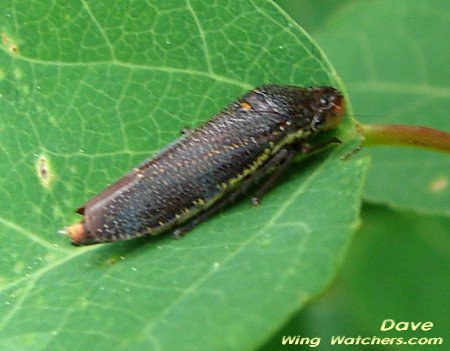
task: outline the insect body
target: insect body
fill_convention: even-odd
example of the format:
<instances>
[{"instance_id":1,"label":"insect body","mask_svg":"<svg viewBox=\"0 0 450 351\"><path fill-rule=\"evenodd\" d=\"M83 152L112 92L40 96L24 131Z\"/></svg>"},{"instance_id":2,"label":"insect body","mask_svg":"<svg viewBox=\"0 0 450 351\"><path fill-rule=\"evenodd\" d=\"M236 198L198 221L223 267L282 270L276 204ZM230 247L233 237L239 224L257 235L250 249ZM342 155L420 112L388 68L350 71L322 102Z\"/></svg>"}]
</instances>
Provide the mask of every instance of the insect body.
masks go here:
<instances>
[{"instance_id":1,"label":"insect body","mask_svg":"<svg viewBox=\"0 0 450 351\"><path fill-rule=\"evenodd\" d=\"M314 134L335 128L341 120L344 110L344 102L342 94L332 87L304 88L292 86L264 85L248 93L207 122L170 145L154 157L149 159L89 201L76 211L84 216L82 222L67 228L67 232L73 243L78 245L129 239L147 234L154 235L175 228L174 235L181 235L231 201L250 185L275 169L272 179L262 185L252 202L257 205L260 198L268 189L273 181L286 167L298 152L306 149L307 142Z\"/></svg>"}]
</instances>

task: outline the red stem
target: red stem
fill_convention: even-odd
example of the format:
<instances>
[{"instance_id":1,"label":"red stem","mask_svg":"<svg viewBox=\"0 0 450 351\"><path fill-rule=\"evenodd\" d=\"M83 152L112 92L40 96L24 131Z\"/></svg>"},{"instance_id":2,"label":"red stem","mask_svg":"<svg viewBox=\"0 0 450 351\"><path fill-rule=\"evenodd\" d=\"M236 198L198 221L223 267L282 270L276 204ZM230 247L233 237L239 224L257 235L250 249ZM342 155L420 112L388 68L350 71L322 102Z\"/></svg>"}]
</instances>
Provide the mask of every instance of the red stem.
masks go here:
<instances>
[{"instance_id":1,"label":"red stem","mask_svg":"<svg viewBox=\"0 0 450 351\"><path fill-rule=\"evenodd\" d=\"M428 149L446 153L450 153L450 133L426 127L402 125L368 125L360 124L358 127L364 138L363 145L368 146L394 145L397 146L409 146Z\"/></svg>"}]
</instances>

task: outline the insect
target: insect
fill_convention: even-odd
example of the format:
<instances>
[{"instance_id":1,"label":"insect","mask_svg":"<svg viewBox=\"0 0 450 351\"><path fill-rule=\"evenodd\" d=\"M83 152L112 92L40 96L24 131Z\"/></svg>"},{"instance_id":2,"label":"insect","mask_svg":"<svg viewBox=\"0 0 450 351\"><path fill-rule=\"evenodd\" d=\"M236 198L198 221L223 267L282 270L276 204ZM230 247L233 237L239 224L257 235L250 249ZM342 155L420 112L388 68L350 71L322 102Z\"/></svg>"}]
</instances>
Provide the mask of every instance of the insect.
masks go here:
<instances>
[{"instance_id":1,"label":"insect","mask_svg":"<svg viewBox=\"0 0 450 351\"><path fill-rule=\"evenodd\" d=\"M262 86L247 93L197 129L187 132L180 138L152 158L148 159L98 195L76 210L84 217L81 222L65 229L74 245L80 245L129 239L147 234L156 235L169 230L176 236L180 236L208 218L224 206L228 204L254 184L267 177L260 185L252 199L253 205L258 205L262 196L267 192L299 152L306 153L338 140L333 137L327 144L309 145L312 136L335 128L340 122L344 113L344 97L339 91L331 87L307 87L271 85Z\"/></svg>"}]
</instances>

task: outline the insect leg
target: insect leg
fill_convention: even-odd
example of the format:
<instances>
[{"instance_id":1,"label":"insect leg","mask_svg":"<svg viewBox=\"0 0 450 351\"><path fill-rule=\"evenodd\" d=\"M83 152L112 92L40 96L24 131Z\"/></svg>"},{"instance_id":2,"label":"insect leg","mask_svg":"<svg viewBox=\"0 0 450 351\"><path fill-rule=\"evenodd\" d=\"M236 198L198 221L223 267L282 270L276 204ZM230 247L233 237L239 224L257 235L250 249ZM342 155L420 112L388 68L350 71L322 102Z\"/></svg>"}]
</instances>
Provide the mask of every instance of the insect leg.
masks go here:
<instances>
[{"instance_id":1,"label":"insect leg","mask_svg":"<svg viewBox=\"0 0 450 351\"><path fill-rule=\"evenodd\" d=\"M172 234L175 239L179 238L195 227L199 224L205 221L219 211L224 207L232 202L243 192L242 187L233 191L224 198L216 203L212 205L203 212L196 217L189 221L185 224L175 229Z\"/></svg>"},{"instance_id":2,"label":"insect leg","mask_svg":"<svg viewBox=\"0 0 450 351\"><path fill-rule=\"evenodd\" d=\"M285 158L281 160L278 167L272 175L259 187L254 195L251 199L252 206L257 206L261 204L261 199L276 183L287 169L294 159L298 153L309 154L314 153L320 151L329 146L341 142L338 138L334 137L322 143L311 145L307 143L303 142L299 142L293 145L291 149L283 149L286 150Z\"/></svg>"},{"instance_id":3,"label":"insect leg","mask_svg":"<svg viewBox=\"0 0 450 351\"><path fill-rule=\"evenodd\" d=\"M345 161L363 149L361 145L359 145L359 146L349 152L343 156L342 155L341 160Z\"/></svg>"},{"instance_id":4,"label":"insect leg","mask_svg":"<svg viewBox=\"0 0 450 351\"><path fill-rule=\"evenodd\" d=\"M251 204L254 206L258 206L261 202L261 198L271 189L286 170L292 162L295 157L298 153L298 151L294 149L281 149L280 152L284 150L284 158L278 161L278 167L275 171L257 190L254 195L251 199ZM274 164L270 165L274 167ZM279 153L275 155L276 157Z\"/></svg>"},{"instance_id":5,"label":"insect leg","mask_svg":"<svg viewBox=\"0 0 450 351\"><path fill-rule=\"evenodd\" d=\"M342 143L337 137L333 137L321 143L310 145L312 144L304 143L300 143L295 146L294 146L298 151L299 152L305 154L310 154L321 151L326 148L334 144L340 144Z\"/></svg>"}]
</instances>

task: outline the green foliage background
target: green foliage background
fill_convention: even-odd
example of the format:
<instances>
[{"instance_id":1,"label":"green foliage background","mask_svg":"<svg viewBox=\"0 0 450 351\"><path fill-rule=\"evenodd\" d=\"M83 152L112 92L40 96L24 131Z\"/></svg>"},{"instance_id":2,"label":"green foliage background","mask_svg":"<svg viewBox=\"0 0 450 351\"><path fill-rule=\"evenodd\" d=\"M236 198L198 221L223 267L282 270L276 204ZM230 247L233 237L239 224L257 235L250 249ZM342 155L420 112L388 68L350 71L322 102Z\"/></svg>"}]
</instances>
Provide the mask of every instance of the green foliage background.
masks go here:
<instances>
[{"instance_id":1,"label":"green foliage background","mask_svg":"<svg viewBox=\"0 0 450 351\"><path fill-rule=\"evenodd\" d=\"M320 336L327 340L333 335L406 337L443 337L448 344L450 319L448 314L450 293L448 288L450 280L450 189L448 182L450 174L450 160L447 155L412 149L388 148L368 148L363 152L371 155L371 165L365 184L361 226L357 232L343 268L334 283L326 293L293 318L263 349L267 350L279 348L281 336L286 334ZM341 77L351 99L356 117L361 123L404 124L422 125L450 131L450 121L448 117L450 101L448 53L450 44L445 38L450 18L450 5L444 1L357 1L353 0L333 1L300 1L278 0L279 4L311 34L327 55ZM431 332L379 332L381 321L388 318L403 321L432 321L435 326ZM355 350L444 350L447 346L380 345L351 347ZM447 185L438 191L432 189L440 180ZM330 346L326 344L317 349L329 350ZM331 347L337 351L348 347Z\"/></svg>"},{"instance_id":2,"label":"green foliage background","mask_svg":"<svg viewBox=\"0 0 450 351\"><path fill-rule=\"evenodd\" d=\"M337 133L347 143L334 151L296 164L280 185L265 198L262 206L253 210L244 199L176 243L169 236L81 248L70 247L66 238L55 236L57 230L78 220L73 209L179 135L181 128L198 125L247 90L264 83L308 85L332 84L349 93L349 115L369 115L358 118L363 122L419 124L449 130L448 43L446 36L450 8L446 1L278 1L319 44L321 48L277 5L269 1L94 1L7 1L0 2L0 197L0 350L39 350L96 349L173 350L266 350L289 348L280 344L281 335L291 334L323 337L321 349L328 350L327 338L331 335L376 335L383 318L435 322L433 332L421 336L443 336L447 325L449 266L450 193L448 183L449 157L420 150L368 149L345 162L339 158L357 145L350 117ZM361 198L365 201L359 221ZM402 349L387 345L383 350ZM369 158L372 164L365 179Z\"/></svg>"}]
</instances>

